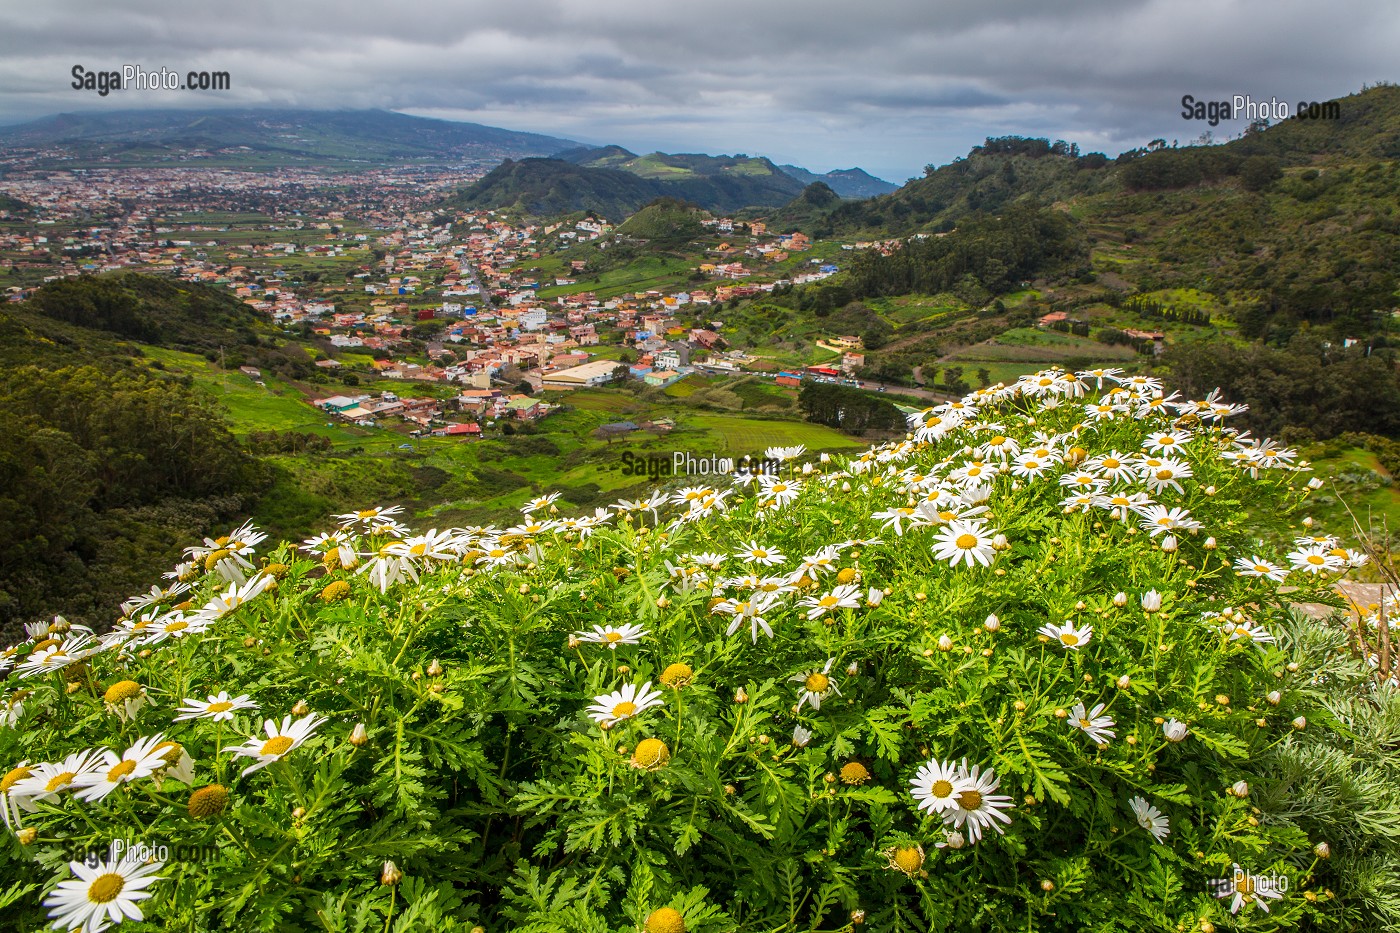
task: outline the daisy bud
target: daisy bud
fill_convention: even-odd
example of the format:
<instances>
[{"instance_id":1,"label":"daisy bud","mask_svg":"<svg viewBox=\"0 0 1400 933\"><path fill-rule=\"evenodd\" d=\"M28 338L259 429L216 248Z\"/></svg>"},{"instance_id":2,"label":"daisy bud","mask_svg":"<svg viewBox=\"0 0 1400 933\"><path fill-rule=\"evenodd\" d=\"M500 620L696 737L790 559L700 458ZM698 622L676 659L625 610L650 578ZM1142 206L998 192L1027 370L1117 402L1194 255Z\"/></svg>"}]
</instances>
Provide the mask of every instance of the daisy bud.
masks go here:
<instances>
[{"instance_id":1,"label":"daisy bud","mask_svg":"<svg viewBox=\"0 0 1400 933\"><path fill-rule=\"evenodd\" d=\"M303 698L297 702L293 707L291 711L292 715L298 716L302 716L309 712L309 706Z\"/></svg>"},{"instance_id":2,"label":"daisy bud","mask_svg":"<svg viewBox=\"0 0 1400 933\"><path fill-rule=\"evenodd\" d=\"M1217 547L1217 540L1212 536L1206 539L1203 546L1207 550L1215 550Z\"/></svg>"},{"instance_id":3,"label":"daisy bud","mask_svg":"<svg viewBox=\"0 0 1400 933\"><path fill-rule=\"evenodd\" d=\"M1121 608L1127 604L1128 598L1126 593L1119 591L1121 592L1116 593L1112 600L1114 606Z\"/></svg>"},{"instance_id":4,"label":"daisy bud","mask_svg":"<svg viewBox=\"0 0 1400 933\"><path fill-rule=\"evenodd\" d=\"M849 481L843 481L841 485L841 492L851 492L851 486Z\"/></svg>"},{"instance_id":5,"label":"daisy bud","mask_svg":"<svg viewBox=\"0 0 1400 933\"><path fill-rule=\"evenodd\" d=\"M1054 712L1055 718L1063 720L1068 717L1068 712L1062 708L1057 708Z\"/></svg>"},{"instance_id":6,"label":"daisy bud","mask_svg":"<svg viewBox=\"0 0 1400 933\"><path fill-rule=\"evenodd\" d=\"M669 608L671 604L670 600L666 597L662 596L657 598L655 602L656 606L661 609Z\"/></svg>"},{"instance_id":7,"label":"daisy bud","mask_svg":"<svg viewBox=\"0 0 1400 933\"><path fill-rule=\"evenodd\" d=\"M1215 926L1208 920L1203 919L1200 922L1199 928L1202 933L1215 933Z\"/></svg>"},{"instance_id":8,"label":"daisy bud","mask_svg":"<svg viewBox=\"0 0 1400 933\"><path fill-rule=\"evenodd\" d=\"M348 741L355 747L360 747L366 744L368 740L366 729L364 723L356 723L349 737Z\"/></svg>"},{"instance_id":9,"label":"daisy bud","mask_svg":"<svg viewBox=\"0 0 1400 933\"><path fill-rule=\"evenodd\" d=\"M1272 706L1278 706L1281 700L1281 695L1280 691L1274 690L1269 693L1266 697L1266 699Z\"/></svg>"},{"instance_id":10,"label":"daisy bud","mask_svg":"<svg viewBox=\"0 0 1400 933\"><path fill-rule=\"evenodd\" d=\"M966 844L965 836L959 831L954 830L948 832L944 844L947 848L960 849Z\"/></svg>"},{"instance_id":11,"label":"daisy bud","mask_svg":"<svg viewBox=\"0 0 1400 933\"><path fill-rule=\"evenodd\" d=\"M856 661L852 661L846 668L846 673L850 676L856 676L859 672L859 663Z\"/></svg>"},{"instance_id":12,"label":"daisy bud","mask_svg":"<svg viewBox=\"0 0 1400 933\"><path fill-rule=\"evenodd\" d=\"M865 911L861 909L856 909L851 912L851 921L852 925L862 925L865 920Z\"/></svg>"},{"instance_id":13,"label":"daisy bud","mask_svg":"<svg viewBox=\"0 0 1400 933\"><path fill-rule=\"evenodd\" d=\"M36 828L30 827L26 827L16 831L16 837L22 846L26 846L31 845L37 838L38 833Z\"/></svg>"},{"instance_id":14,"label":"daisy bud","mask_svg":"<svg viewBox=\"0 0 1400 933\"><path fill-rule=\"evenodd\" d=\"M1292 721L1292 725L1295 730L1303 730L1307 725L1307 721L1305 717L1299 716Z\"/></svg>"},{"instance_id":15,"label":"daisy bud","mask_svg":"<svg viewBox=\"0 0 1400 933\"><path fill-rule=\"evenodd\" d=\"M1013 708L1018 712L1024 712L1027 707L1024 701L1020 700L1016 700L1013 704Z\"/></svg>"},{"instance_id":16,"label":"daisy bud","mask_svg":"<svg viewBox=\"0 0 1400 933\"><path fill-rule=\"evenodd\" d=\"M1307 528L1312 528L1315 523L1314 519L1310 516L1304 518L1302 524Z\"/></svg>"},{"instance_id":17,"label":"daisy bud","mask_svg":"<svg viewBox=\"0 0 1400 933\"><path fill-rule=\"evenodd\" d=\"M1077 611L1082 611L1086 609L1088 605L1081 600L1076 602L1074 609Z\"/></svg>"},{"instance_id":18,"label":"daisy bud","mask_svg":"<svg viewBox=\"0 0 1400 933\"><path fill-rule=\"evenodd\" d=\"M1211 485L1206 487L1204 491L1207 496L1214 496L1217 492L1215 485Z\"/></svg>"},{"instance_id":19,"label":"daisy bud","mask_svg":"<svg viewBox=\"0 0 1400 933\"><path fill-rule=\"evenodd\" d=\"M1136 745L1138 741L1136 736L1131 734L1126 737L1127 744L1132 745Z\"/></svg>"},{"instance_id":20,"label":"daisy bud","mask_svg":"<svg viewBox=\"0 0 1400 933\"><path fill-rule=\"evenodd\" d=\"M986 619L983 624L984 629L989 632L995 632L999 630L1000 626L1000 619L994 614L990 614Z\"/></svg>"},{"instance_id":21,"label":"daisy bud","mask_svg":"<svg viewBox=\"0 0 1400 933\"><path fill-rule=\"evenodd\" d=\"M1167 535L1162 541L1160 546L1162 551L1169 553L1177 551L1179 544L1178 540L1175 535Z\"/></svg>"},{"instance_id":22,"label":"daisy bud","mask_svg":"<svg viewBox=\"0 0 1400 933\"><path fill-rule=\"evenodd\" d=\"M1322 479L1315 477L1310 479L1307 485L1308 489L1315 490L1320 489L1324 485Z\"/></svg>"},{"instance_id":23,"label":"daisy bud","mask_svg":"<svg viewBox=\"0 0 1400 933\"><path fill-rule=\"evenodd\" d=\"M443 672L443 668L438 660L434 659L427 669L427 673L429 676L436 677L441 676Z\"/></svg>"},{"instance_id":24,"label":"daisy bud","mask_svg":"<svg viewBox=\"0 0 1400 933\"><path fill-rule=\"evenodd\" d=\"M616 672L621 675L625 675L630 673L631 669L629 665L622 664L616 667Z\"/></svg>"},{"instance_id":25,"label":"daisy bud","mask_svg":"<svg viewBox=\"0 0 1400 933\"><path fill-rule=\"evenodd\" d=\"M819 462L824 463L830 463L830 453L823 452L819 457Z\"/></svg>"},{"instance_id":26,"label":"daisy bud","mask_svg":"<svg viewBox=\"0 0 1400 933\"><path fill-rule=\"evenodd\" d=\"M292 810L291 816L295 820L301 820L306 814L305 808L298 806Z\"/></svg>"},{"instance_id":27,"label":"daisy bud","mask_svg":"<svg viewBox=\"0 0 1400 933\"><path fill-rule=\"evenodd\" d=\"M391 859L384 862L381 872L380 881L381 885L392 886L397 884L402 880L403 874Z\"/></svg>"},{"instance_id":28,"label":"daisy bud","mask_svg":"<svg viewBox=\"0 0 1400 933\"><path fill-rule=\"evenodd\" d=\"M1009 546L1009 542L1005 534L999 533L993 537L993 547L998 550L1006 550Z\"/></svg>"},{"instance_id":29,"label":"daisy bud","mask_svg":"<svg viewBox=\"0 0 1400 933\"><path fill-rule=\"evenodd\" d=\"M1228 695L1221 694L1215 696L1215 701L1218 705L1227 706L1230 704L1230 699Z\"/></svg>"},{"instance_id":30,"label":"daisy bud","mask_svg":"<svg viewBox=\"0 0 1400 933\"><path fill-rule=\"evenodd\" d=\"M1318 858L1325 859L1330 858L1330 846L1325 842L1319 842L1314 848L1314 853Z\"/></svg>"},{"instance_id":31,"label":"daisy bud","mask_svg":"<svg viewBox=\"0 0 1400 933\"><path fill-rule=\"evenodd\" d=\"M1186 724L1172 718L1162 724L1162 729L1165 737L1170 741L1174 743L1178 743L1184 740L1188 734L1189 730Z\"/></svg>"},{"instance_id":32,"label":"daisy bud","mask_svg":"<svg viewBox=\"0 0 1400 933\"><path fill-rule=\"evenodd\" d=\"M883 590L879 588L871 587L868 592L867 597L867 604L872 607L879 606L885 596Z\"/></svg>"},{"instance_id":33,"label":"daisy bud","mask_svg":"<svg viewBox=\"0 0 1400 933\"><path fill-rule=\"evenodd\" d=\"M1238 798L1243 799L1247 797L1249 792L1249 787L1246 781L1237 781L1232 786L1230 790L1233 795Z\"/></svg>"},{"instance_id":34,"label":"daisy bud","mask_svg":"<svg viewBox=\"0 0 1400 933\"><path fill-rule=\"evenodd\" d=\"M579 648L581 644L581 640L574 635L570 635L567 642L567 647L571 650Z\"/></svg>"},{"instance_id":35,"label":"daisy bud","mask_svg":"<svg viewBox=\"0 0 1400 933\"><path fill-rule=\"evenodd\" d=\"M1141 599L1141 604L1144 611L1151 613L1160 610L1162 603L1162 597L1154 588L1144 593Z\"/></svg>"},{"instance_id":36,"label":"daisy bud","mask_svg":"<svg viewBox=\"0 0 1400 933\"><path fill-rule=\"evenodd\" d=\"M1286 670L1290 673L1297 673L1300 668L1299 664L1296 662L1291 662L1286 665Z\"/></svg>"},{"instance_id":37,"label":"daisy bud","mask_svg":"<svg viewBox=\"0 0 1400 933\"><path fill-rule=\"evenodd\" d=\"M1054 882L1048 879L1045 879L1040 882L1041 889L1046 892L1052 892L1055 888Z\"/></svg>"},{"instance_id":38,"label":"daisy bud","mask_svg":"<svg viewBox=\"0 0 1400 933\"><path fill-rule=\"evenodd\" d=\"M1130 686L1131 682L1129 675L1125 674L1117 678L1116 685L1119 689L1126 689Z\"/></svg>"},{"instance_id":39,"label":"daisy bud","mask_svg":"<svg viewBox=\"0 0 1400 933\"><path fill-rule=\"evenodd\" d=\"M747 702L749 698L746 691L742 686L734 692L734 702L737 704L743 704Z\"/></svg>"},{"instance_id":40,"label":"daisy bud","mask_svg":"<svg viewBox=\"0 0 1400 933\"><path fill-rule=\"evenodd\" d=\"M945 634L940 636L937 643L940 651L946 652L951 650L953 646L953 643L950 637Z\"/></svg>"}]
</instances>

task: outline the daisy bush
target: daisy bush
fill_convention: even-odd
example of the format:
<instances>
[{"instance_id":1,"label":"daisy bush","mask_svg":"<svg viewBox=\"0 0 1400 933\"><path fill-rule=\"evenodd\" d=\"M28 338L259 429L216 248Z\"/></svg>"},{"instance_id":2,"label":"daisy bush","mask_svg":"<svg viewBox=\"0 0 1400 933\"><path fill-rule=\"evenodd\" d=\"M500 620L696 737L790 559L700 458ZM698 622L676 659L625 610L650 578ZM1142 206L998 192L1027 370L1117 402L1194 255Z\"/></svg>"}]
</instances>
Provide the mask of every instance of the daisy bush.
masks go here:
<instances>
[{"instance_id":1,"label":"daisy bush","mask_svg":"<svg viewBox=\"0 0 1400 933\"><path fill-rule=\"evenodd\" d=\"M1301 520L1310 472L1293 451L1228 427L1239 408L1217 398L1180 400L1151 378L1049 371L910 416L909 435L847 459L770 449L783 475L739 475L719 486L679 486L574 517L548 496L530 502L515 526L412 531L393 507L365 509L309 541L273 544L249 526L201 544L103 633L53 619L4 652L0 713L7 890L0 902L17 929L287 930L778 931L981 929L1154 930L1384 928L1377 873L1395 864L1389 783L1351 763L1363 725L1395 704L1341 629L1297 616L1296 603L1338 604L1333 585L1366 557ZM1378 750L1396 733L1369 732Z\"/></svg>"}]
</instances>

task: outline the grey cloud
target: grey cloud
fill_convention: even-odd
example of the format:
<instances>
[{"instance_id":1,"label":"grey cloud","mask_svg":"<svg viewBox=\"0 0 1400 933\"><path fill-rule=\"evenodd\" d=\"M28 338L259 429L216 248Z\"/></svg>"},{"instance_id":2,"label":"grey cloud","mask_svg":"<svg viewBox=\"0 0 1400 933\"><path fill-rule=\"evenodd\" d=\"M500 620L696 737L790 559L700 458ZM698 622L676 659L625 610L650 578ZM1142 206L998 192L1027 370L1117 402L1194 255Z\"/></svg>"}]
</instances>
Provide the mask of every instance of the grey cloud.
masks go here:
<instances>
[{"instance_id":1,"label":"grey cloud","mask_svg":"<svg viewBox=\"0 0 1400 933\"><path fill-rule=\"evenodd\" d=\"M1325 8L1293 0L1061 0L978 0L831 2L716 0L701 4L629 0L558 0L289 3L264 0L235 4L73 0L61 6L33 4L0 12L0 117L12 121L64 110L144 106L276 105L323 107L385 107L622 144L638 150L746 151L823 169L858 164L899 181L929 161L947 161L988 135L1011 132L1074 139L1084 147L1115 151L1159 136L1187 139L1201 131L1178 116L1180 95L1274 94L1291 101L1339 96L1377 79L1391 78L1400 31L1400 10L1387 0L1336 0ZM228 94L95 98L67 87L73 63L102 68L124 64L229 70L235 86Z\"/></svg>"}]
</instances>

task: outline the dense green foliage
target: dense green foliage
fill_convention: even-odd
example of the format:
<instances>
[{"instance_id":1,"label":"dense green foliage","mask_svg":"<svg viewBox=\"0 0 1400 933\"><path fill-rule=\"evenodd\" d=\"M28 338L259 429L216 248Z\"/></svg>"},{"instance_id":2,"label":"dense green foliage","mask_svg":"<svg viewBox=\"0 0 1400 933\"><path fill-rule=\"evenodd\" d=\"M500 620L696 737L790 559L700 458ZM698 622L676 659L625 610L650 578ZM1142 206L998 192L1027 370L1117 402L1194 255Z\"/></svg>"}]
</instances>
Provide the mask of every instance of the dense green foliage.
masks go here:
<instances>
[{"instance_id":1,"label":"dense green foliage","mask_svg":"<svg viewBox=\"0 0 1400 933\"><path fill-rule=\"evenodd\" d=\"M1329 346L1315 336L1298 335L1283 349L1257 344L1240 347L1223 341L1169 349L1164 358L1174 380L1188 393L1202 394L1217 386L1228 396L1251 406L1243 418L1257 434L1268 436L1291 430L1301 437L1329 438L1348 431L1400 436L1400 362L1394 349L1369 352L1365 346Z\"/></svg>"},{"instance_id":2,"label":"dense green foliage","mask_svg":"<svg viewBox=\"0 0 1400 933\"><path fill-rule=\"evenodd\" d=\"M228 518L253 497L263 482L256 465L229 433L223 418L204 397L185 385L135 370L77 366L54 368L23 366L0 371L0 534L8 543L0 553L0 626L12 631L17 620L56 609L84 618L107 611L154 566L171 558L171 546L214 521Z\"/></svg>"},{"instance_id":3,"label":"dense green foliage","mask_svg":"<svg viewBox=\"0 0 1400 933\"><path fill-rule=\"evenodd\" d=\"M805 380L799 392L798 403L807 420L858 434L870 432L895 432L904 429L904 416L890 401L847 386L823 383Z\"/></svg>"},{"instance_id":4,"label":"dense green foliage","mask_svg":"<svg viewBox=\"0 0 1400 933\"><path fill-rule=\"evenodd\" d=\"M25 305L26 309L63 322L153 345L202 350L256 341L258 334L269 331L265 319L227 292L149 275L125 273L111 276L88 276L58 280L41 287Z\"/></svg>"},{"instance_id":5,"label":"dense green foliage","mask_svg":"<svg viewBox=\"0 0 1400 933\"><path fill-rule=\"evenodd\" d=\"M518 526L414 534L377 508L343 516L342 528L304 549L267 544L247 527L192 549L178 586L147 595L109 639L41 624L8 655L0 746L11 818L28 843L4 836L5 909L29 930L72 861L117 839L167 848L132 930L430 931L721 933L849 929L854 911L872 931L1115 931L1195 929L1388 931L1400 915L1394 748L1400 704L1347 649L1345 630L1293 615L1293 600L1331 601L1332 574L1306 572L1308 547L1287 544L1310 494L1288 451L1262 448L1215 425L1171 439L1173 484L1145 460L1175 426L1150 382L1117 393L1108 417L1089 414L1102 399L1059 372L917 418L915 436L744 488L693 488L574 520L533 502ZM1098 504L1066 505L1063 482L1114 451L1139 452L1111 489L1143 491L1202 527L1167 546L1157 523ZM94 746L115 757L43 796L25 789L29 773ZM1265 913L1254 899L1213 899L1210 884L1236 868L1288 882ZM1002 460L1009 439L1042 462L1032 475L966 473ZM171 740L144 769L113 772L116 757L156 743ZM656 698L625 700L613 690L655 686ZM1266 559L1283 566L1270 578L1250 569ZM920 769L947 767L948 789Z\"/></svg>"},{"instance_id":6,"label":"dense green foliage","mask_svg":"<svg viewBox=\"0 0 1400 933\"><path fill-rule=\"evenodd\" d=\"M616 228L615 233L619 239L629 238L643 240L656 249L677 249L703 234L705 229L700 222L706 215L695 205L672 198L659 198L641 209Z\"/></svg>"},{"instance_id":7,"label":"dense green foliage","mask_svg":"<svg viewBox=\"0 0 1400 933\"><path fill-rule=\"evenodd\" d=\"M964 224L953 234L910 240L888 256L871 250L857 254L846 281L854 295L866 297L912 293L932 294L947 291L968 279L991 295L1017 288L1020 282L1054 272L1070 271L1087 258L1083 241L1073 222L1064 213L1032 206L1009 209L1000 217L981 217Z\"/></svg>"}]
</instances>

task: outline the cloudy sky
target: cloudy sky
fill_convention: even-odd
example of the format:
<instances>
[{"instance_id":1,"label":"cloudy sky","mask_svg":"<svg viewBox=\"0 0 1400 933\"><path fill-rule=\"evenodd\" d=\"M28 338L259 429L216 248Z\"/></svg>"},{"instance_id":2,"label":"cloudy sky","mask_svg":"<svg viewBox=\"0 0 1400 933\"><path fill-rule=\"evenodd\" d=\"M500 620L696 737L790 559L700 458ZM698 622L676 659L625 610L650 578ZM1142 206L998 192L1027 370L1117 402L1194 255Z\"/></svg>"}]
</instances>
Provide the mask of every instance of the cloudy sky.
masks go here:
<instances>
[{"instance_id":1,"label":"cloudy sky","mask_svg":"<svg viewBox=\"0 0 1400 933\"><path fill-rule=\"evenodd\" d=\"M1217 100L1239 94L1295 102L1344 96L1371 82L1400 80L1400 5L1392 0L1007 0L492 0L340 0L336 3L241 0L237 2L68 0L49 4L6 0L0 6L0 122L14 122L58 112L161 106L378 107L651 150L760 154L820 171L859 165L896 183L960 155L987 135L1019 134L1063 138L1111 155L1156 137L1187 142L1209 128L1180 117L1182 94ZM232 91L198 93L128 91L103 98L70 87L75 63L95 71L137 66L229 71ZM1238 132L1243 124L1220 124L1216 139Z\"/></svg>"}]
</instances>

